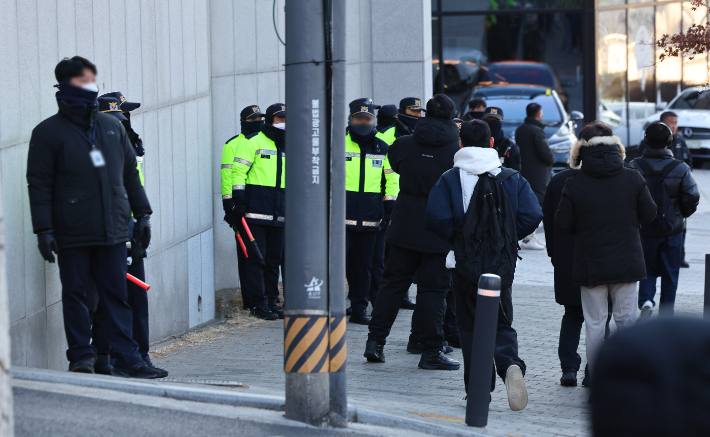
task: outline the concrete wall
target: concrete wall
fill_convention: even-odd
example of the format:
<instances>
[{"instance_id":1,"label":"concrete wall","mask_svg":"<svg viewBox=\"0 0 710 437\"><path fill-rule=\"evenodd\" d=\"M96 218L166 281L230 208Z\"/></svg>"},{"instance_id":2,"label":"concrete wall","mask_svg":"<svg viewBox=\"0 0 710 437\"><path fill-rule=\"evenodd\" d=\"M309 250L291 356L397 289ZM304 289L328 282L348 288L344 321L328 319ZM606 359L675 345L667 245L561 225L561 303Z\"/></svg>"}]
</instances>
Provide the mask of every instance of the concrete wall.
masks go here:
<instances>
[{"instance_id":1,"label":"concrete wall","mask_svg":"<svg viewBox=\"0 0 710 437\"><path fill-rule=\"evenodd\" d=\"M3 37L0 51L0 163L0 181L5 220L9 301L13 364L66 370L65 341L61 307L61 288L56 264L46 264L40 257L32 231L25 174L28 143L33 126L56 112L53 68L63 56L83 55L98 65L101 92L122 91L127 98L143 103L131 119L146 144L144 167L147 191L153 207L153 243L146 264L151 312L151 338L154 342L214 318L214 290L239 286L233 233L223 221L218 170L224 141L239 133L238 111L255 102L263 108L285 99L284 68L285 50L276 37L272 20L272 0L0 0L0 27ZM379 103L398 103L403 96L431 97L430 0L348 0L347 98L372 97ZM284 0L276 0L276 21L281 37L285 39Z\"/></svg>"},{"instance_id":2,"label":"concrete wall","mask_svg":"<svg viewBox=\"0 0 710 437\"><path fill-rule=\"evenodd\" d=\"M9 332L8 308L5 261L4 234L4 227L2 221L3 216L2 211L2 205L0 202L0 437L12 437L14 434L13 398L11 385L10 366L11 349Z\"/></svg>"}]
</instances>

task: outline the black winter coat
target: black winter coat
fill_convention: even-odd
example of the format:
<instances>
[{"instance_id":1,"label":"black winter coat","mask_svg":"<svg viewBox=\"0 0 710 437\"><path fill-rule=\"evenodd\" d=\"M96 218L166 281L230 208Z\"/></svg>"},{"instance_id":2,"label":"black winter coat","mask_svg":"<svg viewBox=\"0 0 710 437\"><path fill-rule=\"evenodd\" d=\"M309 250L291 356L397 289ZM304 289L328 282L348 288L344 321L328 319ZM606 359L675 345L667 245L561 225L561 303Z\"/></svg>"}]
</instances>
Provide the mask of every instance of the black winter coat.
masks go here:
<instances>
[{"instance_id":1,"label":"black winter coat","mask_svg":"<svg viewBox=\"0 0 710 437\"><path fill-rule=\"evenodd\" d=\"M552 167L555 161L554 157L550 149L547 137L543 130L545 127L540 121L526 116L524 123L517 128L515 136L516 142L520 149L521 165L521 174L529 183L541 205L544 199L546 189L551 177Z\"/></svg>"},{"instance_id":2,"label":"black winter coat","mask_svg":"<svg viewBox=\"0 0 710 437\"><path fill-rule=\"evenodd\" d=\"M567 169L553 176L550 182L542 205L543 219L547 251L554 268L554 278L555 300L559 305L581 305L581 298L580 287L574 284L573 275L573 262L574 236L561 234L559 229L555 230L555 216L562 194L563 189L568 178L579 173L578 169Z\"/></svg>"},{"instance_id":3,"label":"black winter coat","mask_svg":"<svg viewBox=\"0 0 710 437\"><path fill-rule=\"evenodd\" d=\"M511 139L503 135L502 137L494 146L503 160L502 165L507 168L508 168L521 172L521 160L520 149L516 143Z\"/></svg>"},{"instance_id":4,"label":"black winter coat","mask_svg":"<svg viewBox=\"0 0 710 437\"><path fill-rule=\"evenodd\" d=\"M574 255L573 278L576 285L593 287L604 284L635 282L646 278L646 269L639 231L639 222L650 222L656 216L656 208L645 181L638 171L624 167L623 146L618 137L594 137L588 142L578 141L569 155L581 158L581 173L567 178L554 220L555 230L567 235L574 235Z\"/></svg>"},{"instance_id":5,"label":"black winter coat","mask_svg":"<svg viewBox=\"0 0 710 437\"><path fill-rule=\"evenodd\" d=\"M671 201L675 209L677 218L677 225L670 235L675 235L681 232L685 229L685 218L693 214L696 210L699 202L700 196L696 182L689 167L685 163L681 163L672 170L664 182L665 187ZM657 149L645 148L642 157L634 159L629 166L640 171L643 175L644 171L638 161L643 160L648 164L652 171L661 172L664 167L674 160L674 156L670 149Z\"/></svg>"},{"instance_id":6,"label":"black winter coat","mask_svg":"<svg viewBox=\"0 0 710 437\"><path fill-rule=\"evenodd\" d=\"M390 244L421 252L446 254L450 249L450 244L440 239L433 233L424 229L424 220L430 191L444 172L452 168L454 155L459 149L459 131L454 121L427 117L421 117L417 123L413 135L403 136L394 141L389 150L388 157L393 170L400 175L399 186L400 190L385 237L386 241Z\"/></svg>"},{"instance_id":7,"label":"black winter coat","mask_svg":"<svg viewBox=\"0 0 710 437\"><path fill-rule=\"evenodd\" d=\"M60 111L37 125L32 133L28 155L27 175L31 213L34 233L53 228L59 249L93 245L115 245L129 240L129 222L132 210L136 216L152 214L146 194L140 182L135 153L125 130L118 118L98 112L98 108L70 108L59 102ZM95 168L89 154L92 145L71 125L70 119L88 138L92 137L93 127L96 122L96 146L102 153L106 164L102 167Z\"/></svg>"}]
</instances>

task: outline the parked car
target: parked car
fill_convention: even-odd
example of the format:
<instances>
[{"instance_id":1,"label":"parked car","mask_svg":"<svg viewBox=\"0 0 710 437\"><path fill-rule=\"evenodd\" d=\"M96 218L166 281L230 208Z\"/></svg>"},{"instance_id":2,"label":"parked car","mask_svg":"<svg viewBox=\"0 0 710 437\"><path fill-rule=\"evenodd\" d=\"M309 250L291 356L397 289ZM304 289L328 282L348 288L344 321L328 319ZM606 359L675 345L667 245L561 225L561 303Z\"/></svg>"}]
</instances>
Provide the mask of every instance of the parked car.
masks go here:
<instances>
[{"instance_id":1,"label":"parked car","mask_svg":"<svg viewBox=\"0 0 710 437\"><path fill-rule=\"evenodd\" d=\"M434 84L434 93L444 93L456 101L460 102L470 91L473 86L473 79L481 64L485 61L485 57L480 50L444 47L444 63L443 68L439 65L440 61L438 58L432 60ZM443 71L444 78L444 89L440 89L439 74Z\"/></svg>"},{"instance_id":2,"label":"parked car","mask_svg":"<svg viewBox=\"0 0 710 437\"><path fill-rule=\"evenodd\" d=\"M600 106L603 105L617 115L619 122L616 127L611 126L615 135L619 136L627 150L627 157L633 159L636 155L636 151L640 142L643 138L644 128L647 118L656 111L656 107L655 103L637 102L607 101L605 104L600 101ZM602 118L605 113L602 112Z\"/></svg>"},{"instance_id":3,"label":"parked car","mask_svg":"<svg viewBox=\"0 0 710 437\"><path fill-rule=\"evenodd\" d=\"M565 108L566 108L567 97L560 82L551 66L545 63L528 61L502 61L484 65L480 67L473 79L474 86L481 86L495 84L505 85L512 84L521 84L542 86L556 91Z\"/></svg>"},{"instance_id":4,"label":"parked car","mask_svg":"<svg viewBox=\"0 0 710 437\"><path fill-rule=\"evenodd\" d=\"M642 130L641 136L651 122L659 120L662 112L671 111L678 115L678 130L685 138L688 147L695 162L699 163L710 159L710 90L700 87L693 87L685 90L673 99L663 110L647 118Z\"/></svg>"},{"instance_id":5,"label":"parked car","mask_svg":"<svg viewBox=\"0 0 710 437\"><path fill-rule=\"evenodd\" d=\"M494 106L503 109L504 114L503 129L504 133L515 140L515 130L525 121L527 105L533 102L542 105L543 115L542 123L546 126L545 132L555 159L553 172L557 172L569 167L569 153L572 146L577 140L574 129L576 122L583 119L583 114L575 110L568 116L556 91L546 87L527 85L488 85L474 88L467 99L463 103L460 108L460 114L466 113L468 106L468 102L475 98L482 98L486 100L487 106Z\"/></svg>"}]
</instances>

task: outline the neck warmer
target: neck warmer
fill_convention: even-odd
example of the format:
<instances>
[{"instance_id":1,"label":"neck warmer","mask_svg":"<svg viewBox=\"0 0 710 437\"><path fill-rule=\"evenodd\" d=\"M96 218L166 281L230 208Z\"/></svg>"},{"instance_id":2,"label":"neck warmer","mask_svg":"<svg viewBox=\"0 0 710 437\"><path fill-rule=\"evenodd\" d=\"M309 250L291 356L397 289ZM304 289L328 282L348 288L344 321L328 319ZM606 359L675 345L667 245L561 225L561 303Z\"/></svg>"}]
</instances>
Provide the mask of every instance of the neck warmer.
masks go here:
<instances>
[{"instance_id":1,"label":"neck warmer","mask_svg":"<svg viewBox=\"0 0 710 437\"><path fill-rule=\"evenodd\" d=\"M377 118L377 131L381 131L392 125L394 125L397 119L395 117L382 115L382 116L378 115Z\"/></svg>"},{"instance_id":2,"label":"neck warmer","mask_svg":"<svg viewBox=\"0 0 710 437\"><path fill-rule=\"evenodd\" d=\"M246 136L251 134L260 132L265 123L263 119L258 121L240 121L241 129L241 133Z\"/></svg>"},{"instance_id":3,"label":"neck warmer","mask_svg":"<svg viewBox=\"0 0 710 437\"><path fill-rule=\"evenodd\" d=\"M99 92L97 87L95 92L81 87L78 87L67 82L62 82L57 85L59 89L55 95L57 100L62 102L69 107L84 107L93 105L97 103L97 99Z\"/></svg>"},{"instance_id":4,"label":"neck warmer","mask_svg":"<svg viewBox=\"0 0 710 437\"><path fill-rule=\"evenodd\" d=\"M352 140L356 142L357 144L362 145L370 141L375 135L375 130L371 124L349 124L349 132Z\"/></svg>"},{"instance_id":5,"label":"neck warmer","mask_svg":"<svg viewBox=\"0 0 710 437\"><path fill-rule=\"evenodd\" d=\"M400 111L398 117L399 121L403 123L407 128L411 134L414 130L416 124L420 117L416 117L408 115Z\"/></svg>"},{"instance_id":6,"label":"neck warmer","mask_svg":"<svg viewBox=\"0 0 710 437\"><path fill-rule=\"evenodd\" d=\"M72 107L67 105L62 101L58 101L59 113L68 119L72 123L85 129L91 128L98 117L98 103L91 106L79 107Z\"/></svg>"},{"instance_id":7,"label":"neck warmer","mask_svg":"<svg viewBox=\"0 0 710 437\"><path fill-rule=\"evenodd\" d=\"M283 149L285 146L285 130L276 128L271 125L266 124L262 126L261 130L267 138L271 139L275 144L278 149Z\"/></svg>"},{"instance_id":8,"label":"neck warmer","mask_svg":"<svg viewBox=\"0 0 710 437\"><path fill-rule=\"evenodd\" d=\"M130 113L123 114L129 119L127 120L120 120L125 129L127 133L129 139L132 145L137 156L141 157L145 155L145 151L142 140L136 132L132 129L130 121Z\"/></svg>"},{"instance_id":9,"label":"neck warmer","mask_svg":"<svg viewBox=\"0 0 710 437\"><path fill-rule=\"evenodd\" d=\"M491 132L491 137L494 138L494 143L497 145L502 137L503 135L502 127L502 123L500 122L485 120L488 124Z\"/></svg>"},{"instance_id":10,"label":"neck warmer","mask_svg":"<svg viewBox=\"0 0 710 437\"><path fill-rule=\"evenodd\" d=\"M470 111L466 114L468 115L472 118L470 119L482 119L483 115L485 111Z\"/></svg>"}]
</instances>

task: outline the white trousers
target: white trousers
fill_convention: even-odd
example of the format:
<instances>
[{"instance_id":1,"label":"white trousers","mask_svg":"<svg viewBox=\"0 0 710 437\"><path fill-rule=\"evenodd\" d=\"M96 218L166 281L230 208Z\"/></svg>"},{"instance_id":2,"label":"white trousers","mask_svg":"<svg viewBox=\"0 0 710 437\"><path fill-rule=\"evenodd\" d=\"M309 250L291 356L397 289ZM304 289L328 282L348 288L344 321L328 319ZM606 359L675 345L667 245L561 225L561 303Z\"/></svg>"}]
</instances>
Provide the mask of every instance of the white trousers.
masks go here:
<instances>
[{"instance_id":1,"label":"white trousers","mask_svg":"<svg viewBox=\"0 0 710 437\"><path fill-rule=\"evenodd\" d=\"M608 284L592 287L581 286L581 297L586 330L586 355L590 373L594 376L594 361L599 349L604 342L605 326L608 316L608 294L611 294L613 309L613 316L618 330L635 324L638 301L638 282L622 283Z\"/></svg>"}]
</instances>

